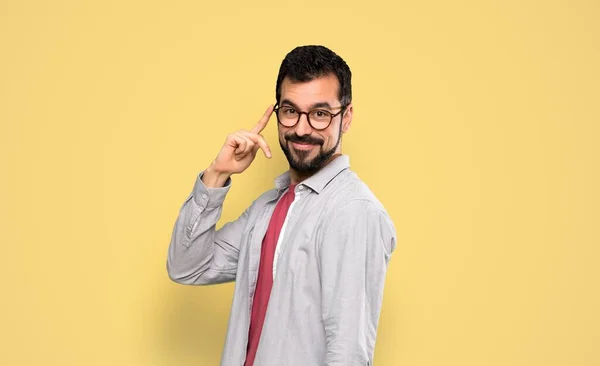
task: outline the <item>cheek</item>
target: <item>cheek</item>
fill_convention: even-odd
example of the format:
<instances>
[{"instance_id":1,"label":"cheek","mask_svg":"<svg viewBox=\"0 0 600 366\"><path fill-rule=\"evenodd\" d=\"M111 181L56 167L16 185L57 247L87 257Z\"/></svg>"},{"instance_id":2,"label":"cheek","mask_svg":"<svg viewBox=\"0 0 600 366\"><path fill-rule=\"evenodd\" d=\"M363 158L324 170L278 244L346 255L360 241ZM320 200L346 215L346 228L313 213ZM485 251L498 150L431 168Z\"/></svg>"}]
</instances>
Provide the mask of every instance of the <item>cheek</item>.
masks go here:
<instances>
[{"instance_id":1,"label":"cheek","mask_svg":"<svg viewBox=\"0 0 600 366\"><path fill-rule=\"evenodd\" d=\"M326 149L329 149L333 147L337 141L337 134L335 135L331 134L329 135L321 137L323 138L325 142L324 147L326 147Z\"/></svg>"}]
</instances>

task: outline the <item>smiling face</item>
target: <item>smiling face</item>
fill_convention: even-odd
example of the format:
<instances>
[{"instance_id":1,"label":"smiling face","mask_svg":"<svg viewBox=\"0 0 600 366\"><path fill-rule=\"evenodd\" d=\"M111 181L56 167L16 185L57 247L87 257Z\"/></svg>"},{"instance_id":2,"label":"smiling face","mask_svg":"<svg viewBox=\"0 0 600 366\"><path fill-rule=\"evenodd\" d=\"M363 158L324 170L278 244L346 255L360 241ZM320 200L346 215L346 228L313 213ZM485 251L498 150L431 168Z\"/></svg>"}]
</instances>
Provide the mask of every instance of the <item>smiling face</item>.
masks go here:
<instances>
[{"instance_id":1,"label":"smiling face","mask_svg":"<svg viewBox=\"0 0 600 366\"><path fill-rule=\"evenodd\" d=\"M328 111L332 114L337 114L325 130L316 130L309 124L306 114L302 114L297 124L291 128L278 123L279 139L280 145L290 165L291 170L297 175L308 176L313 174L327 164L335 154L341 153L341 136L349 129L352 118L352 104L348 105L343 112L339 114L342 105L338 97L339 82L336 76L330 73L307 82L293 82L287 77L282 80L281 88L280 109L290 111L308 112L316 109Z\"/></svg>"}]
</instances>

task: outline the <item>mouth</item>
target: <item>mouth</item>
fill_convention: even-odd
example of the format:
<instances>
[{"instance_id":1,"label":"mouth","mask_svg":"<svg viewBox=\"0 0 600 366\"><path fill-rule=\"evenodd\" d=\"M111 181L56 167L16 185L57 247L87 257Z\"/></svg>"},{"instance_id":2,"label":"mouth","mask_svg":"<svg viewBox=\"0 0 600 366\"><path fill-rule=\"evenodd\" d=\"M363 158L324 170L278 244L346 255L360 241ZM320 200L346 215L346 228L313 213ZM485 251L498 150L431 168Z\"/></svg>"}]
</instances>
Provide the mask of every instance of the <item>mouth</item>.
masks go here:
<instances>
[{"instance_id":1,"label":"mouth","mask_svg":"<svg viewBox=\"0 0 600 366\"><path fill-rule=\"evenodd\" d=\"M317 146L316 144L304 143L296 142L292 142L292 146L297 150L310 150L316 146Z\"/></svg>"}]
</instances>

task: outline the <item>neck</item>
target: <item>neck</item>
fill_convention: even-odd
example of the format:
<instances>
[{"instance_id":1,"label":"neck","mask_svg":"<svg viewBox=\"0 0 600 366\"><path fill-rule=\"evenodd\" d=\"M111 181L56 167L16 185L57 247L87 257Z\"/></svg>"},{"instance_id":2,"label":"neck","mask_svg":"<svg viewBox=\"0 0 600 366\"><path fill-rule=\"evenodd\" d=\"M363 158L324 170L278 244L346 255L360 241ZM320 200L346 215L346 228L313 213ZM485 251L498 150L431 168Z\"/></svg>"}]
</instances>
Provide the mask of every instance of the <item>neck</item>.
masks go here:
<instances>
[{"instance_id":1,"label":"neck","mask_svg":"<svg viewBox=\"0 0 600 366\"><path fill-rule=\"evenodd\" d=\"M335 153L319 170L312 172L300 172L295 170L291 168L289 170L290 172L291 184L295 185L298 184L312 176L322 169L337 157L341 156L341 153Z\"/></svg>"}]
</instances>

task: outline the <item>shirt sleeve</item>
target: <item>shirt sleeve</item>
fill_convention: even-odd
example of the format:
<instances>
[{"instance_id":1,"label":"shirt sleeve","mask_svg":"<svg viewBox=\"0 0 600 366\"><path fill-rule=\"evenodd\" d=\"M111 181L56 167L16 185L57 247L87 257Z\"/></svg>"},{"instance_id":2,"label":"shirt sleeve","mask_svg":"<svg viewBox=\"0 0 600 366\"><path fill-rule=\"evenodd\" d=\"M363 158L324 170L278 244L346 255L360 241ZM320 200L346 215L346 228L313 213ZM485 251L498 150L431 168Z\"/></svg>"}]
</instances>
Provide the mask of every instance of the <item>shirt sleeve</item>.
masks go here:
<instances>
[{"instance_id":1,"label":"shirt sleeve","mask_svg":"<svg viewBox=\"0 0 600 366\"><path fill-rule=\"evenodd\" d=\"M396 242L395 231L390 219L382 208L367 200L354 200L345 204L335 215L325 229L320 249L320 262L322 301L322 314L326 336L326 352L324 364L328 366L339 365L349 366L354 365L372 365L378 323L382 301L385 278L388 263Z\"/></svg>"},{"instance_id":2,"label":"shirt sleeve","mask_svg":"<svg viewBox=\"0 0 600 366\"><path fill-rule=\"evenodd\" d=\"M201 179L205 172L201 172L197 177L193 190L182 206L174 226L168 251L167 270L170 278L175 282L188 285L207 285L234 281L236 275L239 250L251 207L247 209L234 221L227 223L220 229L216 231L216 225L221 215L224 199L231 186L231 178L226 182L224 187L218 188L207 188Z\"/></svg>"}]
</instances>

